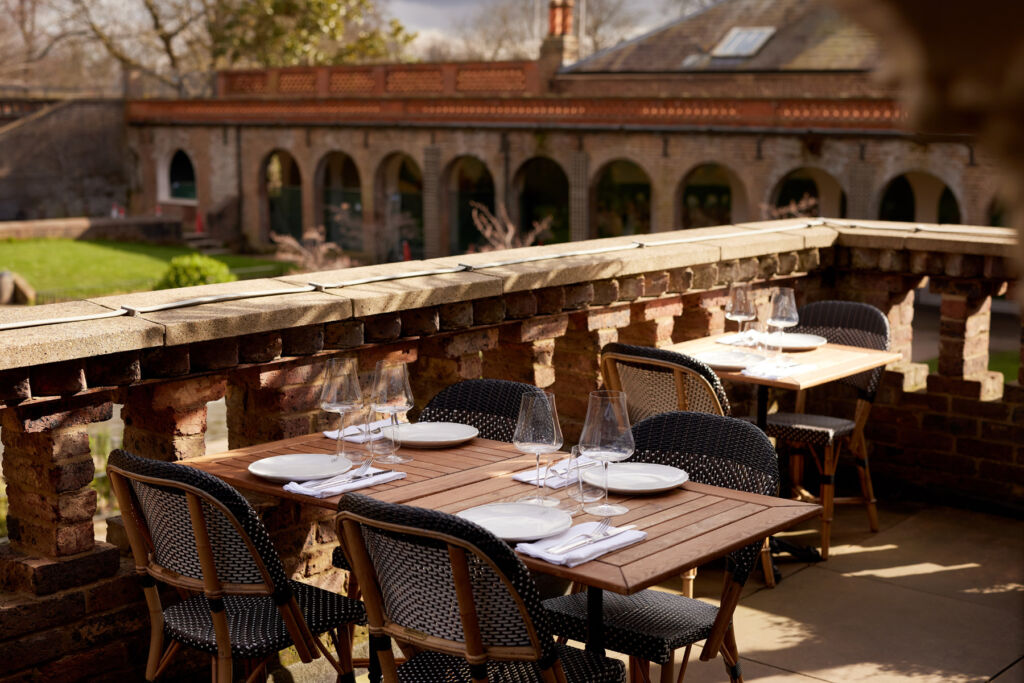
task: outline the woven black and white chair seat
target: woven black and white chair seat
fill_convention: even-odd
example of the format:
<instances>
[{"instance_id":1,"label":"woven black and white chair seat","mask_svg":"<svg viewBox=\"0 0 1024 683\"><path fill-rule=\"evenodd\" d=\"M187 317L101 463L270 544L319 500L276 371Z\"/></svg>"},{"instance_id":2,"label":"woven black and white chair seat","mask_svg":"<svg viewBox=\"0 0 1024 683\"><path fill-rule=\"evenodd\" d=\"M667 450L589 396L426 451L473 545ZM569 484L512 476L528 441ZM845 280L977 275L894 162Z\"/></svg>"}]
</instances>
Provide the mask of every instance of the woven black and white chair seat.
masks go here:
<instances>
[{"instance_id":1,"label":"woven black and white chair seat","mask_svg":"<svg viewBox=\"0 0 1024 683\"><path fill-rule=\"evenodd\" d=\"M465 659L435 652L425 651L414 656L398 669L398 680L402 683L472 683L470 667ZM624 673L622 664L617 661L590 655L584 651L564 646L556 646L567 680L571 683L618 683L623 680ZM535 662L492 662L487 663L488 680L492 683L536 683L542 680L540 668Z\"/></svg>"},{"instance_id":2,"label":"woven black and white chair seat","mask_svg":"<svg viewBox=\"0 0 1024 683\"><path fill-rule=\"evenodd\" d=\"M607 592L603 596L603 615L604 637L613 649L653 662L661 664L672 660L674 650L707 637L710 633L718 610L714 605L680 595L646 589L629 597ZM553 632L584 643L587 635L587 604L586 593L576 593L546 600L543 605L548 609Z\"/></svg>"},{"instance_id":3,"label":"woven black and white chair seat","mask_svg":"<svg viewBox=\"0 0 1024 683\"><path fill-rule=\"evenodd\" d=\"M794 413L775 413L767 416L766 434L781 441L804 443L815 446L827 446L833 443L836 439L853 433L856 424L851 420L823 415Z\"/></svg>"},{"instance_id":4,"label":"woven black and white chair seat","mask_svg":"<svg viewBox=\"0 0 1024 683\"><path fill-rule=\"evenodd\" d=\"M226 595L224 599L229 628L233 656L243 658L259 658L293 645L292 640L271 596ZM316 587L292 581L292 590L309 627L315 633L321 633L347 623L365 623L365 613L362 603ZM216 637L206 596L199 595L164 609L165 632L171 638L191 647L213 654L218 652Z\"/></svg>"}]
</instances>

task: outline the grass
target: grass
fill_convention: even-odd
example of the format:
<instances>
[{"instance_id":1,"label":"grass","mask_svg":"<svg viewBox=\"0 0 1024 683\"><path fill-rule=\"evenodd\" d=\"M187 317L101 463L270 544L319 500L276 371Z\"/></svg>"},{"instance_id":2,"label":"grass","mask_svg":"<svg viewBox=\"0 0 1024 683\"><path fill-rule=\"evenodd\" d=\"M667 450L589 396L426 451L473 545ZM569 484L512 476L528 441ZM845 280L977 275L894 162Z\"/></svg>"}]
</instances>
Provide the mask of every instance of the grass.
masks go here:
<instances>
[{"instance_id":1,"label":"grass","mask_svg":"<svg viewBox=\"0 0 1024 683\"><path fill-rule=\"evenodd\" d=\"M989 370L997 371L1003 374L1006 382L1008 383L1017 381L1018 373L1018 367L1020 363L1020 353L1015 350L1008 351L990 352L989 361ZM936 374L938 366L938 358L934 358L926 361L930 374Z\"/></svg>"},{"instance_id":2,"label":"grass","mask_svg":"<svg viewBox=\"0 0 1024 683\"><path fill-rule=\"evenodd\" d=\"M9 269L21 275L41 294L40 299L71 298L150 289L163 273L172 258L193 252L188 248L129 242L81 241L66 239L0 240L0 270ZM274 260L238 255L222 255L212 257L223 262L243 279L247 276L275 276L288 271L291 266ZM68 296L46 296L46 291L62 292Z\"/></svg>"}]
</instances>

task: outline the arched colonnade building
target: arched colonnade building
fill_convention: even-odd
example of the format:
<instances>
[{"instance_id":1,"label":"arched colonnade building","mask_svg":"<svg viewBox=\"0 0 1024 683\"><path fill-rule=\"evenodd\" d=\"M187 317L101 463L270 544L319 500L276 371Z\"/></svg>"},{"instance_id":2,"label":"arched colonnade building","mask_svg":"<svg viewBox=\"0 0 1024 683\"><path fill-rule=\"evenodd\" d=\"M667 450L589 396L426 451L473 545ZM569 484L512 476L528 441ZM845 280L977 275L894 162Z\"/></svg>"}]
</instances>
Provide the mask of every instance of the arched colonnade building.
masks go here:
<instances>
[{"instance_id":1,"label":"arched colonnade building","mask_svg":"<svg viewBox=\"0 0 1024 683\"><path fill-rule=\"evenodd\" d=\"M892 96L871 81L872 43L850 52L850 31L834 11L812 0L779 0L791 13L749 18L749 13L766 5L752 0L728 0L695 17L677 21L644 37L572 64L573 36L554 23L537 61L308 68L222 73L216 99L199 101L135 101L128 104L129 139L144 184L135 209L184 207L217 218L223 238L264 245L271 230L299 235L304 227L323 226L329 239L375 260L438 256L471 250L480 239L471 221L470 202L505 208L517 226L551 215L551 242L758 220L793 202L805 213L829 216L985 225L1002 221L991 162L977 151L971 139L957 136L918 136L903 128L903 114ZM638 69L638 47L679 46L681 34L702 36L711 55L740 18L744 24L776 27L765 46L748 58L702 70L693 59L671 55L648 70ZM837 59L820 57L821 45L807 45L806 24L817 22L847 37L843 55L854 54L858 64L812 68L815 57L832 66Z\"/></svg>"}]
</instances>

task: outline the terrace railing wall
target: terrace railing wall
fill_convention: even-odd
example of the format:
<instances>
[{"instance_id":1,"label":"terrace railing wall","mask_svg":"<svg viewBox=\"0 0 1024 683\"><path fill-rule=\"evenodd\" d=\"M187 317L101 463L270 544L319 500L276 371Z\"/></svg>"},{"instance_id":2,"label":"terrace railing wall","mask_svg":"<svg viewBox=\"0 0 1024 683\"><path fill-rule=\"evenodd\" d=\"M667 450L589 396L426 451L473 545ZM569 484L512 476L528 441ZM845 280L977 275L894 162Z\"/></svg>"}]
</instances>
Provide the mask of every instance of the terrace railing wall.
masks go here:
<instances>
[{"instance_id":1,"label":"terrace railing wall","mask_svg":"<svg viewBox=\"0 0 1024 683\"><path fill-rule=\"evenodd\" d=\"M970 504L1017 509L1024 507L1024 390L988 369L991 301L1015 282L1014 234L1004 229L804 219L795 219L546 246L131 295L0 311L0 430L10 538L0 545L0 678L76 680L120 672L136 677L143 666L148 621L118 522L111 520L105 541L96 541L94 471L86 427L111 418L116 404L121 406L124 448L149 457L174 461L205 455L206 403L226 397L230 447L237 448L312 432L325 427L317 401L326 358L354 355L365 373L382 357L409 361L418 406L447 384L479 376L519 380L555 391L568 441L578 436L588 392L602 385L597 355L611 341L659 346L722 331L728 282L751 281L762 310L777 286L794 286L801 303L829 298L870 302L887 313L902 360L888 369L868 429L876 487L882 497L911 489ZM329 567L334 538L331 519L263 500L264 517L295 577L336 587L341 580ZM937 374L910 361L915 292L926 283L942 297ZM815 398L843 411L852 397L828 387Z\"/></svg>"}]
</instances>

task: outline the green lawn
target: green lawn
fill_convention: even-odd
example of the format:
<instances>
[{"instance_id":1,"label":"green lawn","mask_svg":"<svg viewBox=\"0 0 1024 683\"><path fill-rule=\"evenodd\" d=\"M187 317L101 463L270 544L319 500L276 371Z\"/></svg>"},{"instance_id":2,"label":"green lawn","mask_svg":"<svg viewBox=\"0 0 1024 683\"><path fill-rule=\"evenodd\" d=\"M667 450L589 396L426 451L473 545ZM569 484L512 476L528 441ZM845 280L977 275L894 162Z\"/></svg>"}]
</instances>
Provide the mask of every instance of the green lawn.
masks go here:
<instances>
[{"instance_id":1,"label":"green lawn","mask_svg":"<svg viewBox=\"0 0 1024 683\"><path fill-rule=\"evenodd\" d=\"M69 299L119 292L151 289L174 257L192 252L187 248L128 242L80 241L65 239L33 239L35 240L0 241L0 270L9 269L22 275L38 292L42 301L64 298ZM237 255L224 255L212 257L223 262L242 279L249 277L272 277L288 271L290 266L277 261Z\"/></svg>"},{"instance_id":2,"label":"green lawn","mask_svg":"<svg viewBox=\"0 0 1024 683\"><path fill-rule=\"evenodd\" d=\"M1016 382L1018 375L1018 367L1020 363L1020 352L1013 350L1010 351L990 352L989 369L993 371L997 371L1003 374L1006 382ZM929 368L929 372L933 374L937 373L938 363L938 358L934 358L926 361Z\"/></svg>"}]
</instances>

